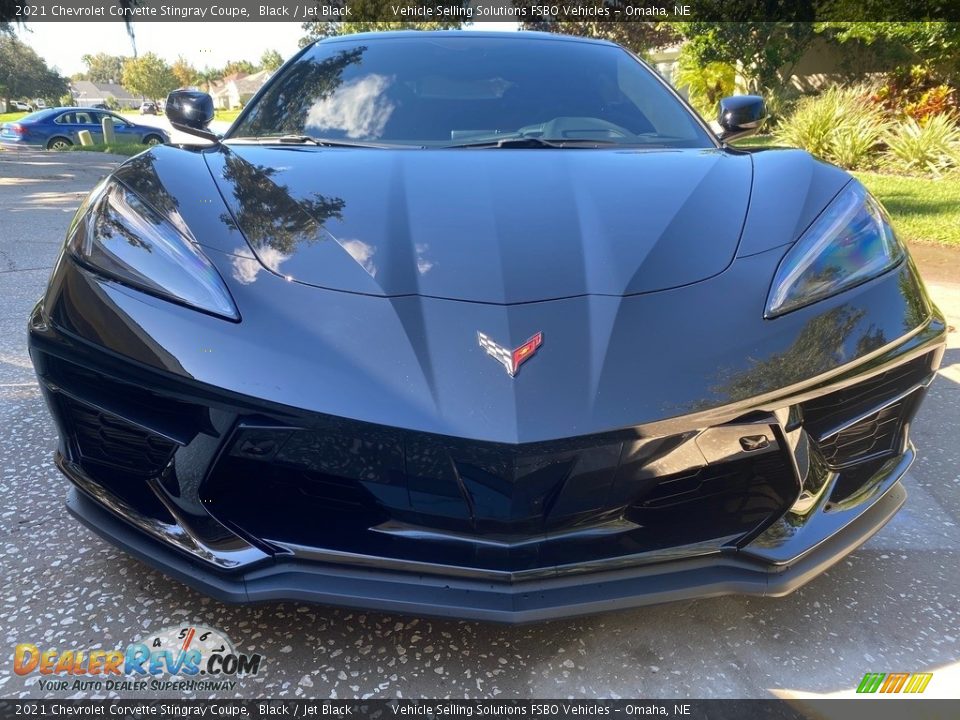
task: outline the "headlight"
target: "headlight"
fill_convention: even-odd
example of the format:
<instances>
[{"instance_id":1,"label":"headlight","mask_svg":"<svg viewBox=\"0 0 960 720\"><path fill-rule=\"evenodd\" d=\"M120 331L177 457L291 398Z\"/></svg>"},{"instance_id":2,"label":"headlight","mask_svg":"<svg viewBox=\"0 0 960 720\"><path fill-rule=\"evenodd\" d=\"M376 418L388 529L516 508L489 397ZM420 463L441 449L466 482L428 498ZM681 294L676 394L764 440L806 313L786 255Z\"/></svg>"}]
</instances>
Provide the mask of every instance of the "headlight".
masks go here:
<instances>
[{"instance_id":1,"label":"headlight","mask_svg":"<svg viewBox=\"0 0 960 720\"><path fill-rule=\"evenodd\" d=\"M880 275L898 264L905 257L905 250L893 233L887 214L872 196L857 182L851 182L830 204L790 250L780 263L767 300L765 317L772 318L830 296Z\"/></svg>"},{"instance_id":2,"label":"headlight","mask_svg":"<svg viewBox=\"0 0 960 720\"><path fill-rule=\"evenodd\" d=\"M148 293L232 320L239 320L239 314L227 288L215 268L193 243L157 212L118 182L108 181L92 193L85 208L81 208L68 241L68 249L80 263L101 274Z\"/></svg>"}]
</instances>

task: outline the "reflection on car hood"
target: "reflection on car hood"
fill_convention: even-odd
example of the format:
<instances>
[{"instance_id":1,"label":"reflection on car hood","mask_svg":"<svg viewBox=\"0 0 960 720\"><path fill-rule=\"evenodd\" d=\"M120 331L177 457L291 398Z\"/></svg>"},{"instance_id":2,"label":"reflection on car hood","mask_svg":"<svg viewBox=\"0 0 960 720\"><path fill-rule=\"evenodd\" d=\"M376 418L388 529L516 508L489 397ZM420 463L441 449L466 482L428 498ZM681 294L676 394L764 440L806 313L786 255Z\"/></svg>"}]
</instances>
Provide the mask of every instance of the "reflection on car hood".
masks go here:
<instances>
[{"instance_id":1,"label":"reflection on car hood","mask_svg":"<svg viewBox=\"0 0 960 720\"><path fill-rule=\"evenodd\" d=\"M230 211L230 221L241 231L264 266L294 281L331 289L383 296L417 295L499 304L530 302L589 294L619 296L661 290L697 282L725 270L735 255L747 212L752 176L751 157L717 150L524 150L520 149L442 150L324 149L320 148L234 145L204 155Z\"/></svg>"}]
</instances>

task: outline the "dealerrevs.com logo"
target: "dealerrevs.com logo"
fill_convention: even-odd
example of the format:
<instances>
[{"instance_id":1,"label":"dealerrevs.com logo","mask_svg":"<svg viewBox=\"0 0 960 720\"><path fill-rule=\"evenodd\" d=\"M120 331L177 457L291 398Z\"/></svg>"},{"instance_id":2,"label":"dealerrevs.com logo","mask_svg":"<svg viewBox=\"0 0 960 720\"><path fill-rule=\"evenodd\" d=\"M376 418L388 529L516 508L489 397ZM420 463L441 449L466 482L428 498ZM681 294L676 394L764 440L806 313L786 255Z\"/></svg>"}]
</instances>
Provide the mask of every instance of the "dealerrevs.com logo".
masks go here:
<instances>
[{"instance_id":1,"label":"dealerrevs.com logo","mask_svg":"<svg viewBox=\"0 0 960 720\"><path fill-rule=\"evenodd\" d=\"M235 688L237 677L257 674L261 668L263 655L238 653L230 639L219 630L199 625L170 626L129 645L123 650L41 648L33 643L22 643L15 646L13 661L15 674L22 676L38 674L44 677L38 682L42 691L145 691L170 690L201 691L231 690Z\"/></svg>"}]
</instances>

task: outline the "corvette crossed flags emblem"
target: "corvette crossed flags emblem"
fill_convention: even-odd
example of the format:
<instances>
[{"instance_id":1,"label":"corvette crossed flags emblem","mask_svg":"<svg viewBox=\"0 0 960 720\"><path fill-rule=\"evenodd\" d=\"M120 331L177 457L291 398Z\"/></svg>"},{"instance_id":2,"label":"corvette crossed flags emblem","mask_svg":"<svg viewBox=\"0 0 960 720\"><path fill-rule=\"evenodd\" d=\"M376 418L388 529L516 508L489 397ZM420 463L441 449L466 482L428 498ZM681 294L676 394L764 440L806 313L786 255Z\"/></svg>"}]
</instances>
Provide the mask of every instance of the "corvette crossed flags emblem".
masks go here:
<instances>
[{"instance_id":1,"label":"corvette crossed flags emblem","mask_svg":"<svg viewBox=\"0 0 960 720\"><path fill-rule=\"evenodd\" d=\"M482 332L477 332L478 342L485 352L502 364L511 377L515 377L521 365L536 353L537 349L541 346L543 339L543 332L538 332L518 347L512 350L499 345Z\"/></svg>"}]
</instances>

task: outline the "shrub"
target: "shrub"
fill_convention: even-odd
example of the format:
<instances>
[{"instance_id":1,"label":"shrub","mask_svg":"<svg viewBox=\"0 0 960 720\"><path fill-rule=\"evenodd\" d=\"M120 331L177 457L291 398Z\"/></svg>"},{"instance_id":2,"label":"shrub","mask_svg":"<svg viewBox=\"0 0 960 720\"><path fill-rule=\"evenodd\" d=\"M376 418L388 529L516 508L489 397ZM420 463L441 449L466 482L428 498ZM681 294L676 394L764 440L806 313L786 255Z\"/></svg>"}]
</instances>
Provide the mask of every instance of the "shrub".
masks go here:
<instances>
[{"instance_id":1,"label":"shrub","mask_svg":"<svg viewBox=\"0 0 960 720\"><path fill-rule=\"evenodd\" d=\"M957 124L957 116L950 112L930 116L922 123L909 117L887 133L887 159L893 167L910 172L917 172L938 175L960 163L960 128Z\"/></svg>"},{"instance_id":2,"label":"shrub","mask_svg":"<svg viewBox=\"0 0 960 720\"><path fill-rule=\"evenodd\" d=\"M801 96L798 90L791 85L782 85L766 90L763 94L767 111L767 127L774 128L787 117L792 114Z\"/></svg>"},{"instance_id":3,"label":"shrub","mask_svg":"<svg viewBox=\"0 0 960 720\"><path fill-rule=\"evenodd\" d=\"M890 115L898 118L908 116L920 121L932 115L960 111L960 101L953 87L942 83L942 78L929 68L921 65L916 65L911 67L888 73L885 82L871 94L870 100Z\"/></svg>"},{"instance_id":4,"label":"shrub","mask_svg":"<svg viewBox=\"0 0 960 720\"><path fill-rule=\"evenodd\" d=\"M703 65L682 50L674 79L677 88L686 88L688 100L701 116L708 120L716 119L719 100L734 93L736 73L734 66L721 62L713 62Z\"/></svg>"},{"instance_id":5,"label":"shrub","mask_svg":"<svg viewBox=\"0 0 960 720\"><path fill-rule=\"evenodd\" d=\"M903 112L910 117L921 122L932 116L941 115L954 112L959 108L956 97L955 89L947 85L938 85L926 91L914 102L906 104Z\"/></svg>"},{"instance_id":6,"label":"shrub","mask_svg":"<svg viewBox=\"0 0 960 720\"><path fill-rule=\"evenodd\" d=\"M802 98L791 115L781 122L775 133L778 143L802 148L819 157L848 169L858 169L869 165L883 138L887 123L881 110L867 101L869 91L861 87L847 88L831 87L819 96Z\"/></svg>"}]
</instances>

